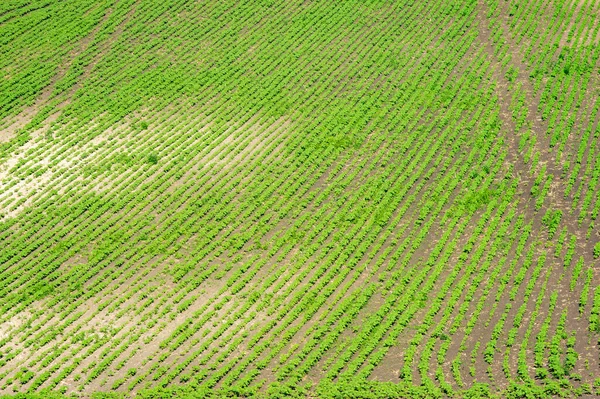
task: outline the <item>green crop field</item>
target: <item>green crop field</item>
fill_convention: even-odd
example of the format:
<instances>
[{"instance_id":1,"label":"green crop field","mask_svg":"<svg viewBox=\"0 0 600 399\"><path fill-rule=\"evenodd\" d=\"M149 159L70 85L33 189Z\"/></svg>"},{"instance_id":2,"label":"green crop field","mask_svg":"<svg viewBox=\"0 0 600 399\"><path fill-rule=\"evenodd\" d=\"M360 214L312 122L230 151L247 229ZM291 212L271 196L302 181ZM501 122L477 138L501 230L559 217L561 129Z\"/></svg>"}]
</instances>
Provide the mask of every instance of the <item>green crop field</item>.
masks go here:
<instances>
[{"instance_id":1,"label":"green crop field","mask_svg":"<svg viewBox=\"0 0 600 399\"><path fill-rule=\"evenodd\" d=\"M394 398L544 398L600 395L600 27L599 0L4 0L0 2L0 398L199 398L203 397Z\"/></svg>"}]
</instances>

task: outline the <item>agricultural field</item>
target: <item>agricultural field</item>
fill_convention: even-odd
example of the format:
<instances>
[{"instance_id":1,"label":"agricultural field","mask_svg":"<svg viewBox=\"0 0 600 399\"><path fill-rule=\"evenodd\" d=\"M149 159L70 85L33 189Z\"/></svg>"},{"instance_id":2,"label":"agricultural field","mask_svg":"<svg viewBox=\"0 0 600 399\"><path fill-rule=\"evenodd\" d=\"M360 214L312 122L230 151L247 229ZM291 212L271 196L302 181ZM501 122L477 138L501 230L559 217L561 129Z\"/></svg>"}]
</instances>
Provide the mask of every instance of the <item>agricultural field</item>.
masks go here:
<instances>
[{"instance_id":1,"label":"agricultural field","mask_svg":"<svg viewBox=\"0 0 600 399\"><path fill-rule=\"evenodd\" d=\"M46 398L316 397L321 398L538 398L600 395L600 34L600 1L594 0L2 0L0 10L0 397Z\"/></svg>"}]
</instances>

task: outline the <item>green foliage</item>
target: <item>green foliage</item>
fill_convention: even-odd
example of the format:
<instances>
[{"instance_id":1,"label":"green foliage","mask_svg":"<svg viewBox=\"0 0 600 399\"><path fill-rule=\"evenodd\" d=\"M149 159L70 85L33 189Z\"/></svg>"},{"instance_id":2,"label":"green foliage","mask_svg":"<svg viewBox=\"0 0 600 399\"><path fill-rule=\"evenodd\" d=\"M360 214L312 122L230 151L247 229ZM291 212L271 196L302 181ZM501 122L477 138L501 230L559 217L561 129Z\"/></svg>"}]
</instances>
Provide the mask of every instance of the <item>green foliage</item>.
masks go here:
<instances>
[{"instance_id":1,"label":"green foliage","mask_svg":"<svg viewBox=\"0 0 600 399\"><path fill-rule=\"evenodd\" d=\"M211 389L191 385L166 388L158 388L143 390L135 395L134 399L196 399L243 398L296 398L301 399L308 398L331 399L428 399L443 398L448 397L438 389L428 386L418 386L404 382L394 383L354 379L341 382L334 382L323 381L316 386L313 394L305 388L277 383L268 386L265 392L261 393L254 390L241 390L233 388ZM504 391L494 395L487 384L477 383L467 389L455 392L455 396L467 399L502 398L519 399L528 398L537 399L546 399L557 395L564 397L571 392L575 393L570 384L560 384L553 382L548 382L542 386L514 382L510 382L509 387ZM39 393L18 394L0 396L0 399L60 399L77 398L45 390ZM130 396L121 393L110 392L99 392L91 395L91 399L123 399Z\"/></svg>"},{"instance_id":2,"label":"green foliage","mask_svg":"<svg viewBox=\"0 0 600 399\"><path fill-rule=\"evenodd\" d=\"M502 396L507 399L521 399L525 398L530 399L547 399L550 395L554 395L553 388L548 392L546 388L532 384L519 384L511 382L509 386ZM558 391L562 393L562 390Z\"/></svg>"},{"instance_id":3,"label":"green foliage","mask_svg":"<svg viewBox=\"0 0 600 399\"><path fill-rule=\"evenodd\" d=\"M41 390L35 393L19 393L12 395L0 395L0 399L66 399L75 397L77 396L67 396L60 393L51 391L52 390Z\"/></svg>"},{"instance_id":4,"label":"green foliage","mask_svg":"<svg viewBox=\"0 0 600 399\"><path fill-rule=\"evenodd\" d=\"M150 164L155 165L158 163L158 156L155 154L149 154L147 158L147 162Z\"/></svg>"},{"instance_id":5,"label":"green foliage","mask_svg":"<svg viewBox=\"0 0 600 399\"><path fill-rule=\"evenodd\" d=\"M0 385L3 392L49 389L89 396L91 387L137 393L138 398L261 397L386 398L403 397L534 397L575 394L568 379L590 383L589 373L573 374L579 361L592 359L587 352L576 353L573 331L568 330L566 305L579 301L580 320L588 320L591 335L599 331L600 301L592 263L584 267L582 250L596 237L595 221L599 213L598 105L593 66L599 52L588 41L598 7L594 1L578 6L548 2L369 0L323 1L37 0L0 1L0 46L4 56L0 89L0 131L16 130L0 140L0 307L3 323L0 342ZM377 383L373 379L391 361L398 366L383 370L400 383ZM97 397L120 397L115 391Z\"/></svg>"},{"instance_id":6,"label":"green foliage","mask_svg":"<svg viewBox=\"0 0 600 399\"><path fill-rule=\"evenodd\" d=\"M467 193L462 199L458 200L455 206L452 211L452 213L458 215L463 214L470 214L488 205L492 200L498 196L497 190L487 189Z\"/></svg>"},{"instance_id":7,"label":"green foliage","mask_svg":"<svg viewBox=\"0 0 600 399\"><path fill-rule=\"evenodd\" d=\"M551 241L553 239L555 234L559 227L562 216L562 211L558 210L552 211L554 210L548 210L545 214L542 219L542 223L548 228L548 237Z\"/></svg>"}]
</instances>

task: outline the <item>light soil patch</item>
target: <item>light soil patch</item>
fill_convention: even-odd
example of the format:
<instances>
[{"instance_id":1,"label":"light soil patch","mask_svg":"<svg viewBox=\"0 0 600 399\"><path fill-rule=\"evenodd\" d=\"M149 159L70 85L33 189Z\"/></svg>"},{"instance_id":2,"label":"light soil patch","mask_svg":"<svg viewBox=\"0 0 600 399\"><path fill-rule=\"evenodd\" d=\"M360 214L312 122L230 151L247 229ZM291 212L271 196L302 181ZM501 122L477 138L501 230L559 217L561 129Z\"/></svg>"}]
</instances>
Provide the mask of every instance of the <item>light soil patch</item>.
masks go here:
<instances>
[{"instance_id":1,"label":"light soil patch","mask_svg":"<svg viewBox=\"0 0 600 399\"><path fill-rule=\"evenodd\" d=\"M174 182L174 187L178 187L193 180L194 176L201 170L213 165L217 165L223 168L223 171L229 171L232 169L238 168L241 164L245 164L245 160L257 155L268 145L271 140L275 140L282 132L290 129L291 122L284 120L278 120L269 125L259 123L254 116L241 126L237 127L235 125L228 129L228 134L218 142L219 138L209 145L214 146L210 151L195 162L196 167L190 168L187 171L181 178ZM208 131L211 125L209 123L204 129ZM221 172L218 176L224 176Z\"/></svg>"},{"instance_id":2,"label":"light soil patch","mask_svg":"<svg viewBox=\"0 0 600 399\"><path fill-rule=\"evenodd\" d=\"M18 329L30 320L32 316L28 311L24 311L0 323L0 340L3 340L7 338L11 335L11 332Z\"/></svg>"},{"instance_id":3,"label":"light soil patch","mask_svg":"<svg viewBox=\"0 0 600 399\"><path fill-rule=\"evenodd\" d=\"M584 27L582 31L578 37L569 38L569 35L577 32L572 32L577 19L582 17L589 11L587 8L582 11L584 5L589 8L590 2L580 0L576 0L572 6L575 8L572 18L568 23L568 25L562 34L559 43L559 48L598 45L600 42L600 32L595 31L600 19L596 15L591 26ZM594 8L598 9L598 0L593 0ZM596 37L593 37L593 32L597 33Z\"/></svg>"},{"instance_id":4,"label":"light soil patch","mask_svg":"<svg viewBox=\"0 0 600 399\"><path fill-rule=\"evenodd\" d=\"M107 191L112 187L111 180L102 178L97 181L90 181L82 175L81 165L92 164L98 161L100 154L96 153L96 157L85 157L86 153L94 153L94 149L102 142L109 139L117 140L118 129L110 129L84 144L72 147L69 151L63 153L63 159L57 162L55 158L62 152L61 144L50 145L41 137L37 137L19 148L0 168L0 215L7 217L16 217L25 209L33 204L38 197L36 193L55 189L59 194L64 194L68 185L63 181L74 174L78 176L73 183L89 183L90 189L98 193ZM40 168L44 172L29 174L26 178L18 177L23 168ZM19 205L14 207L6 203L9 198L26 200Z\"/></svg>"}]
</instances>

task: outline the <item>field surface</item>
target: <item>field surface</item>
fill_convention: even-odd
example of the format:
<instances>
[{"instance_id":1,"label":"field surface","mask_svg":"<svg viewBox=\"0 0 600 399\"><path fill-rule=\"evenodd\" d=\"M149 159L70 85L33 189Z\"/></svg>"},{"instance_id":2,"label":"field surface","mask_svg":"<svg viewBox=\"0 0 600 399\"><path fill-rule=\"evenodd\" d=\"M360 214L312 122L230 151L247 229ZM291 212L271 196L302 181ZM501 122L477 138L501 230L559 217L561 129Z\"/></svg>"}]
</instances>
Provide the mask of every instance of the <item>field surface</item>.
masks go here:
<instances>
[{"instance_id":1,"label":"field surface","mask_svg":"<svg viewBox=\"0 0 600 399\"><path fill-rule=\"evenodd\" d=\"M525 397L600 394L600 0L196 0L4 0L0 2L0 396L51 391L86 398L97 392L156 398L201 392L243 396L396 397Z\"/></svg>"}]
</instances>

